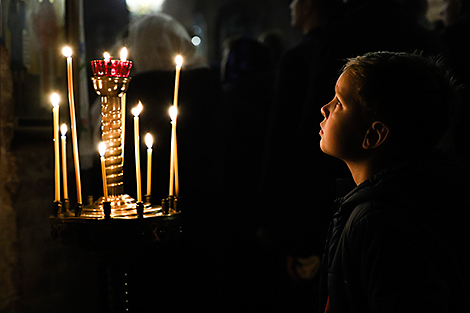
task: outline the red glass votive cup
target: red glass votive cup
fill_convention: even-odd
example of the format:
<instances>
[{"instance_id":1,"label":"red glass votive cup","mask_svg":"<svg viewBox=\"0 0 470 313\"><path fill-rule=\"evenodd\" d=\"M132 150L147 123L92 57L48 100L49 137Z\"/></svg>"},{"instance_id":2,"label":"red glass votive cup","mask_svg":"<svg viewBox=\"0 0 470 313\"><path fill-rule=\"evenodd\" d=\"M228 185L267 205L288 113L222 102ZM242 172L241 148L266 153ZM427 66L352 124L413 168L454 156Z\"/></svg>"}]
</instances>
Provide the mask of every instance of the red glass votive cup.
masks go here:
<instances>
[{"instance_id":1,"label":"red glass votive cup","mask_svg":"<svg viewBox=\"0 0 470 313\"><path fill-rule=\"evenodd\" d=\"M130 61L121 61L118 68L118 76L121 77L128 77L130 73L130 71L132 67L132 62Z\"/></svg>"},{"instance_id":2,"label":"red glass votive cup","mask_svg":"<svg viewBox=\"0 0 470 313\"><path fill-rule=\"evenodd\" d=\"M105 76L105 72L104 61L102 60L92 60L91 63L93 74L95 76Z\"/></svg>"},{"instance_id":3,"label":"red glass votive cup","mask_svg":"<svg viewBox=\"0 0 470 313\"><path fill-rule=\"evenodd\" d=\"M100 60L95 60L91 62L93 74L95 76L120 77L128 77L130 73L130 69L132 68L132 61L126 61L112 60L108 61Z\"/></svg>"},{"instance_id":4,"label":"red glass votive cup","mask_svg":"<svg viewBox=\"0 0 470 313\"><path fill-rule=\"evenodd\" d=\"M110 60L109 62L105 62L105 66L106 74L105 76L114 77L118 77L117 71L118 67L120 61L116 60Z\"/></svg>"}]
</instances>

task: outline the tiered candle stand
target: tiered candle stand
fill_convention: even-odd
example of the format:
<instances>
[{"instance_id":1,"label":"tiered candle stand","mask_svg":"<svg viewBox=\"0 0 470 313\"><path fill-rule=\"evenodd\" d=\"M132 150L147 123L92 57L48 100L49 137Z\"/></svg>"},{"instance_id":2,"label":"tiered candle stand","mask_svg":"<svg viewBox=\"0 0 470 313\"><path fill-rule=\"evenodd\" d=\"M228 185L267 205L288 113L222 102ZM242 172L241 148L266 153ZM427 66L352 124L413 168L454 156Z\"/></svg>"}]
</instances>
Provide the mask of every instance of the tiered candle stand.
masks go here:
<instances>
[{"instance_id":1,"label":"tiered candle stand","mask_svg":"<svg viewBox=\"0 0 470 313\"><path fill-rule=\"evenodd\" d=\"M135 287L131 293L127 282L130 264L138 264L145 253L155 254L169 246L175 247L182 237L182 215L177 205L177 198L172 196L162 200L158 205L151 204L151 197L147 196L145 201L138 201L123 193L124 135L125 94L130 80L129 71L132 64L128 61L122 62L112 62L92 61L95 76L92 80L95 91L101 97L102 117L102 139L106 146L106 151L103 157L103 189L104 196L95 201L91 200L85 206L80 203L72 205L66 200L62 203L58 201L54 202L50 219L52 236L58 243L77 246L85 249L103 260L107 266L107 271L109 286L109 306L111 312L141 312L146 303L140 295L144 290ZM147 271L152 272L151 266Z\"/></svg>"}]
</instances>

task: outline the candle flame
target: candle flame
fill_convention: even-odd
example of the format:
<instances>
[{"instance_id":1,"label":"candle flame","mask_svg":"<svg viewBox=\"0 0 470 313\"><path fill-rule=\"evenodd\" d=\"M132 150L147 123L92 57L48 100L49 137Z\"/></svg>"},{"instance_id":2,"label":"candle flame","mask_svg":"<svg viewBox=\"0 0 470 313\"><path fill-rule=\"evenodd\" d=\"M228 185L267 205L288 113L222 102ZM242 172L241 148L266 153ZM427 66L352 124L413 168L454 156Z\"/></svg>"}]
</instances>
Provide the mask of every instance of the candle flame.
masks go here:
<instances>
[{"instance_id":1,"label":"candle flame","mask_svg":"<svg viewBox=\"0 0 470 313\"><path fill-rule=\"evenodd\" d=\"M181 55L177 55L175 59L176 66L180 68L181 68L183 63L183 59Z\"/></svg>"},{"instance_id":2,"label":"candle flame","mask_svg":"<svg viewBox=\"0 0 470 313\"><path fill-rule=\"evenodd\" d=\"M175 106L171 106L169 110L169 114L170 114L171 121L175 121L177 116L177 111L178 111L176 107Z\"/></svg>"},{"instance_id":3,"label":"candle flame","mask_svg":"<svg viewBox=\"0 0 470 313\"><path fill-rule=\"evenodd\" d=\"M64 122L61 126L61 132L62 136L66 136L67 130L67 126Z\"/></svg>"},{"instance_id":4,"label":"candle flame","mask_svg":"<svg viewBox=\"0 0 470 313\"><path fill-rule=\"evenodd\" d=\"M53 108L57 108L59 105L60 98L58 94L57 93L53 93L51 96L50 100L51 100Z\"/></svg>"},{"instance_id":5,"label":"candle flame","mask_svg":"<svg viewBox=\"0 0 470 313\"><path fill-rule=\"evenodd\" d=\"M62 49L62 54L66 57L68 58L72 56L73 53L71 48L67 46Z\"/></svg>"},{"instance_id":6,"label":"candle flame","mask_svg":"<svg viewBox=\"0 0 470 313\"><path fill-rule=\"evenodd\" d=\"M132 114L136 117L140 114L143 108L143 106L141 102L139 101L138 105L131 110Z\"/></svg>"},{"instance_id":7,"label":"candle flame","mask_svg":"<svg viewBox=\"0 0 470 313\"><path fill-rule=\"evenodd\" d=\"M106 149L106 145L105 142L101 142L98 147L100 156L103 157L105 156Z\"/></svg>"},{"instance_id":8,"label":"candle flame","mask_svg":"<svg viewBox=\"0 0 470 313\"><path fill-rule=\"evenodd\" d=\"M145 137L145 142L148 149L151 149L153 145L153 136L149 133L147 133Z\"/></svg>"},{"instance_id":9,"label":"candle flame","mask_svg":"<svg viewBox=\"0 0 470 313\"><path fill-rule=\"evenodd\" d=\"M127 56L128 52L126 47L124 47L121 49L120 56L121 61L125 61L127 60Z\"/></svg>"},{"instance_id":10,"label":"candle flame","mask_svg":"<svg viewBox=\"0 0 470 313\"><path fill-rule=\"evenodd\" d=\"M111 57L111 56L108 52L104 52L103 57L104 55L104 59L107 63L107 61L110 61Z\"/></svg>"}]
</instances>

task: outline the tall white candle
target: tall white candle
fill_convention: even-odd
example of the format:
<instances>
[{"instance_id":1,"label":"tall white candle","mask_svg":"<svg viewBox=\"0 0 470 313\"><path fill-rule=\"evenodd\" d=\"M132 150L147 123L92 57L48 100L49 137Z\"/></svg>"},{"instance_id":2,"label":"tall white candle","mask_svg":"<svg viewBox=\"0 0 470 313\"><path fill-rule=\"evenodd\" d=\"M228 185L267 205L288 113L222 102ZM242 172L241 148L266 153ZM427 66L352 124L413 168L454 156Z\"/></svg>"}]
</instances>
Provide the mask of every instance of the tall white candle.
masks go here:
<instances>
[{"instance_id":1,"label":"tall white candle","mask_svg":"<svg viewBox=\"0 0 470 313\"><path fill-rule=\"evenodd\" d=\"M134 116L134 130L135 152L136 171L137 189L137 201L142 203L141 181L140 157L140 146L139 123L139 115L141 112L143 108L142 103L139 101L138 105L134 108L132 109L132 113Z\"/></svg>"},{"instance_id":2,"label":"tall white candle","mask_svg":"<svg viewBox=\"0 0 470 313\"><path fill-rule=\"evenodd\" d=\"M126 119L126 93L123 93L121 96L121 144L121 151L122 165L124 166L125 145L125 139Z\"/></svg>"},{"instance_id":3,"label":"tall white candle","mask_svg":"<svg viewBox=\"0 0 470 313\"><path fill-rule=\"evenodd\" d=\"M105 162L106 144L103 142L101 142L98 147L100 156L101 167L102 173L103 188L104 202L107 202L108 200L108 191L107 184L106 169Z\"/></svg>"},{"instance_id":4,"label":"tall white candle","mask_svg":"<svg viewBox=\"0 0 470 313\"><path fill-rule=\"evenodd\" d=\"M183 59L181 55L177 55L175 59L176 67L175 79L174 92L174 99L173 104L176 108L178 105L178 100L179 84L181 68L183 63Z\"/></svg>"},{"instance_id":5,"label":"tall white candle","mask_svg":"<svg viewBox=\"0 0 470 313\"><path fill-rule=\"evenodd\" d=\"M62 51L64 56L67 58L67 66L68 88L68 92L70 112L72 139L72 149L74 162L76 183L77 193L77 203L82 205L81 183L80 172L80 168L78 146L78 139L76 123L75 108L74 102L73 79L72 54L72 51L70 47L65 47Z\"/></svg>"},{"instance_id":6,"label":"tall white candle","mask_svg":"<svg viewBox=\"0 0 470 313\"><path fill-rule=\"evenodd\" d=\"M151 182L152 162L152 154L153 138L151 134L147 133L145 137L145 141L147 148L147 195L151 195Z\"/></svg>"},{"instance_id":7,"label":"tall white candle","mask_svg":"<svg viewBox=\"0 0 470 313\"><path fill-rule=\"evenodd\" d=\"M54 156L55 170L54 174L55 188L55 201L58 202L60 201L60 169L59 146L59 103L60 99L58 93L53 93L50 98L53 108L53 130L54 152Z\"/></svg>"},{"instance_id":8,"label":"tall white candle","mask_svg":"<svg viewBox=\"0 0 470 313\"><path fill-rule=\"evenodd\" d=\"M126 93L121 94L121 130L122 128L121 135L121 148L122 154L121 152L122 163L124 166L124 160L125 140L125 136L126 106ZM126 61L128 52L126 47L125 47L121 49L120 55L121 61Z\"/></svg>"},{"instance_id":9,"label":"tall white candle","mask_svg":"<svg viewBox=\"0 0 470 313\"><path fill-rule=\"evenodd\" d=\"M175 106L171 106L169 110L171 121L172 126L171 139L170 165L170 176L169 195L171 196L175 195L174 189L175 185L175 163L177 159L176 154L176 125L177 113L177 109Z\"/></svg>"},{"instance_id":10,"label":"tall white candle","mask_svg":"<svg viewBox=\"0 0 470 313\"><path fill-rule=\"evenodd\" d=\"M173 139L172 138L173 146L173 160L174 182L175 180L174 187L174 192L175 196L179 197L179 180L178 163L177 140L176 132L177 122L177 110L176 110L174 119L172 119L172 123L173 127L172 129ZM174 98L173 106L177 109L178 107L178 100L179 88L180 74L183 62L183 59L181 55L177 55L175 59L176 66Z\"/></svg>"},{"instance_id":11,"label":"tall white candle","mask_svg":"<svg viewBox=\"0 0 470 313\"><path fill-rule=\"evenodd\" d=\"M64 192L63 190L64 196L64 200L69 199L68 194L67 170L67 165L66 146L66 142L67 126L65 123L61 125L61 139L62 147L61 145L62 151L62 164L63 184Z\"/></svg>"},{"instance_id":12,"label":"tall white candle","mask_svg":"<svg viewBox=\"0 0 470 313\"><path fill-rule=\"evenodd\" d=\"M177 137L176 126L176 120L175 118L174 137L174 165L175 185L175 196L178 197L179 195L179 180L178 161Z\"/></svg>"}]
</instances>

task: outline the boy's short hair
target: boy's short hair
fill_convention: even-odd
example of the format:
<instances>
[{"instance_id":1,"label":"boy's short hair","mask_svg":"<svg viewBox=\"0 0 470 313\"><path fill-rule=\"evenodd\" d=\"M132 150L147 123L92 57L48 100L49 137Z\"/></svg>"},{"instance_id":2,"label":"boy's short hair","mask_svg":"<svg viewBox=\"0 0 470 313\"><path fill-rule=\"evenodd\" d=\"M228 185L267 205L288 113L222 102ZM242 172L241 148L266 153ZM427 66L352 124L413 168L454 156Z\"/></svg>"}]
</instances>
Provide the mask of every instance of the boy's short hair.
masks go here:
<instances>
[{"instance_id":1,"label":"boy's short hair","mask_svg":"<svg viewBox=\"0 0 470 313\"><path fill-rule=\"evenodd\" d=\"M394 141L408 152L433 148L448 127L449 110L451 105L456 99L456 87L453 79L444 66L442 58L436 57L424 57L419 54L388 52L372 52L358 57L349 59L342 71L351 73L351 77L358 88L358 99L363 109L363 121L368 127L375 121L380 121L389 127L391 140Z\"/></svg>"}]
</instances>

